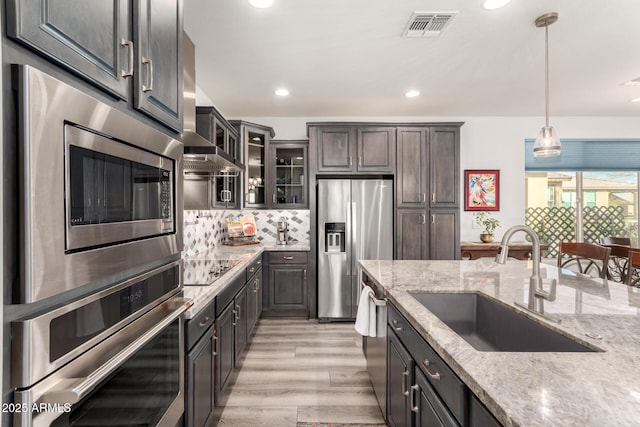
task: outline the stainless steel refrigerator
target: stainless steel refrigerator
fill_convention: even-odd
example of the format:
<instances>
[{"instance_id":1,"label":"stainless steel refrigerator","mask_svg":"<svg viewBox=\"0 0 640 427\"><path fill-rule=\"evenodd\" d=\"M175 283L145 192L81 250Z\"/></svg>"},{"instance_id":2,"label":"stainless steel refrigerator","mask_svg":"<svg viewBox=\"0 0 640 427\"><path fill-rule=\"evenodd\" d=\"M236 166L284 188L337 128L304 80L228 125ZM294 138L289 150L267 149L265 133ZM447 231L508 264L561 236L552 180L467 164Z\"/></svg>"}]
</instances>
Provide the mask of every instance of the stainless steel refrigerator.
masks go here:
<instances>
[{"instance_id":1,"label":"stainless steel refrigerator","mask_svg":"<svg viewBox=\"0 0 640 427\"><path fill-rule=\"evenodd\" d=\"M393 184L391 180L373 179L318 179L318 186L318 316L320 320L346 320L355 318L360 289L361 273L356 261L360 259L393 259Z\"/></svg>"}]
</instances>

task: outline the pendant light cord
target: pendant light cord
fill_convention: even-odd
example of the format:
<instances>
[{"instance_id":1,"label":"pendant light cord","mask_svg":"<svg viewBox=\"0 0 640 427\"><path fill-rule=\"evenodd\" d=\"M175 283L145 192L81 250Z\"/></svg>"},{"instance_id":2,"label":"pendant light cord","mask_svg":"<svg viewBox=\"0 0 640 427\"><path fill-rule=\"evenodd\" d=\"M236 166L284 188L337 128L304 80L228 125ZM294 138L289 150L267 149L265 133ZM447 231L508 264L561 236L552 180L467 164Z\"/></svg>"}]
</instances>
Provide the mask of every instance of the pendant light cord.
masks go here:
<instances>
[{"instance_id":1,"label":"pendant light cord","mask_svg":"<svg viewBox=\"0 0 640 427\"><path fill-rule=\"evenodd\" d=\"M548 38L548 26L549 28L548 21L545 25L545 113L546 111L545 119L546 119L545 123L547 128L549 127L549 71Z\"/></svg>"}]
</instances>

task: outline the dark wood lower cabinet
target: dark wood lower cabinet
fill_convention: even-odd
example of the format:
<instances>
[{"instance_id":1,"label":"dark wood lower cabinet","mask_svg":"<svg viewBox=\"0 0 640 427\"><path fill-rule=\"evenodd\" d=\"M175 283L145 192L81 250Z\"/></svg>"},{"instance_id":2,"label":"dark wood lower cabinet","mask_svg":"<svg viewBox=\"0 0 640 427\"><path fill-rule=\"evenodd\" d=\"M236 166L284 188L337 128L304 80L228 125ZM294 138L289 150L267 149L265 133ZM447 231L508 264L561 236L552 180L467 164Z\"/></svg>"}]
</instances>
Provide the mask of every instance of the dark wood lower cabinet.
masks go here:
<instances>
[{"instance_id":1,"label":"dark wood lower cabinet","mask_svg":"<svg viewBox=\"0 0 640 427\"><path fill-rule=\"evenodd\" d=\"M232 301L218 317L216 321L217 333L219 342L217 356L217 392L220 393L227 384L234 367L234 359L235 325L236 321L235 316L234 304Z\"/></svg>"},{"instance_id":2,"label":"dark wood lower cabinet","mask_svg":"<svg viewBox=\"0 0 640 427\"><path fill-rule=\"evenodd\" d=\"M304 309L307 307L306 294L306 265L302 266L290 265L271 265L270 296L271 296L270 309Z\"/></svg>"},{"instance_id":3,"label":"dark wood lower cabinet","mask_svg":"<svg viewBox=\"0 0 640 427\"><path fill-rule=\"evenodd\" d=\"M307 259L307 252L283 252L277 251L267 253L267 261L265 265L265 279L263 308L270 315L278 315L285 314L299 316L308 316L309 308L308 298Z\"/></svg>"},{"instance_id":4,"label":"dark wood lower cabinet","mask_svg":"<svg viewBox=\"0 0 640 427\"><path fill-rule=\"evenodd\" d=\"M185 427L201 427L209 425L213 417L215 396L215 369L214 358L216 351L216 330L213 324L200 340L186 355L185 384L186 391L185 414Z\"/></svg>"},{"instance_id":5,"label":"dark wood lower cabinet","mask_svg":"<svg viewBox=\"0 0 640 427\"><path fill-rule=\"evenodd\" d=\"M262 269L258 269L249 279L246 284L247 300L247 336L250 337L260 316L262 309Z\"/></svg>"},{"instance_id":6,"label":"dark wood lower cabinet","mask_svg":"<svg viewBox=\"0 0 640 427\"><path fill-rule=\"evenodd\" d=\"M429 236L427 223L427 210L423 209L397 209L396 216L396 255L397 259L410 260L418 260L429 259Z\"/></svg>"},{"instance_id":7,"label":"dark wood lower cabinet","mask_svg":"<svg viewBox=\"0 0 640 427\"><path fill-rule=\"evenodd\" d=\"M396 209L396 259L412 260L428 259L437 260L452 260L460 258L459 219L459 209Z\"/></svg>"},{"instance_id":8,"label":"dark wood lower cabinet","mask_svg":"<svg viewBox=\"0 0 640 427\"><path fill-rule=\"evenodd\" d=\"M387 383L388 391L387 420L390 426L395 427L402 427L410 425L411 417L411 410L409 405L410 385L413 384L413 368L414 364L413 360L409 354L399 341L392 329L388 327L387 335L388 337L388 354Z\"/></svg>"},{"instance_id":9,"label":"dark wood lower cabinet","mask_svg":"<svg viewBox=\"0 0 640 427\"><path fill-rule=\"evenodd\" d=\"M459 425L454 419L438 396L421 370L415 367L414 372L415 384L411 386L411 397L413 401L412 411L415 413L415 418L414 427L458 427Z\"/></svg>"},{"instance_id":10,"label":"dark wood lower cabinet","mask_svg":"<svg viewBox=\"0 0 640 427\"><path fill-rule=\"evenodd\" d=\"M235 324L235 359L237 360L240 356L246 345L247 341L247 289L246 286L236 295L234 302L235 306L234 310L236 319Z\"/></svg>"},{"instance_id":11,"label":"dark wood lower cabinet","mask_svg":"<svg viewBox=\"0 0 640 427\"><path fill-rule=\"evenodd\" d=\"M388 304L387 351L387 423L393 427L430 427L434 426L457 427L461 426L478 427L498 427L500 424L427 342L423 339L393 305Z\"/></svg>"}]
</instances>

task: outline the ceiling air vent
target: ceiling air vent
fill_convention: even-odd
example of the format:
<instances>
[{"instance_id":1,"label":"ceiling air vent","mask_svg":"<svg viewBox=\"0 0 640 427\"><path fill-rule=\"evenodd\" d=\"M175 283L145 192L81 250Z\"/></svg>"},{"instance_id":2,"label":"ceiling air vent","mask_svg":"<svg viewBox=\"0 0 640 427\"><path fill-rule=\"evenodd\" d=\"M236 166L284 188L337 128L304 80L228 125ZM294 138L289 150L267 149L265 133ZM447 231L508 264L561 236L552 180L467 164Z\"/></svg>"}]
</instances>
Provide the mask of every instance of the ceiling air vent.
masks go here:
<instances>
[{"instance_id":1,"label":"ceiling air vent","mask_svg":"<svg viewBox=\"0 0 640 427\"><path fill-rule=\"evenodd\" d=\"M458 13L459 12L414 12L411 17L402 35L404 37L438 37L444 30Z\"/></svg>"}]
</instances>

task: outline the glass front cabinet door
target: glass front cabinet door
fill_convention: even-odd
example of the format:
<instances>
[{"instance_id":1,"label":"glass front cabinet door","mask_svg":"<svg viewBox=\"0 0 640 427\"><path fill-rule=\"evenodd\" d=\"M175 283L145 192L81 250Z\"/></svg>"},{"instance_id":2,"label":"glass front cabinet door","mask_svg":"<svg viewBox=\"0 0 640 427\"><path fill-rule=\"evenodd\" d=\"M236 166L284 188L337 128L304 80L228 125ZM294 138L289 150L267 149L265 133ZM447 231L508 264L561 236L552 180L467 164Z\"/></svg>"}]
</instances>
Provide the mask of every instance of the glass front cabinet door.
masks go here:
<instances>
[{"instance_id":1,"label":"glass front cabinet door","mask_svg":"<svg viewBox=\"0 0 640 427\"><path fill-rule=\"evenodd\" d=\"M308 194L306 182L308 155L308 141L280 141L272 140L270 146L270 156L269 160L271 167L270 180L271 196L271 207L275 209L286 208L304 208L308 207Z\"/></svg>"},{"instance_id":2,"label":"glass front cabinet door","mask_svg":"<svg viewBox=\"0 0 640 427\"><path fill-rule=\"evenodd\" d=\"M270 140L275 134L271 127L266 126L239 120L233 120L229 122L238 130L240 141L240 146L243 147L243 156L242 160L245 165L244 181L243 190L244 207L255 209L268 208L271 200L269 195L267 174L269 166L267 158Z\"/></svg>"},{"instance_id":3,"label":"glass front cabinet door","mask_svg":"<svg viewBox=\"0 0 640 427\"><path fill-rule=\"evenodd\" d=\"M266 177L265 173L266 151L266 139L263 133L248 132L247 151L248 155L246 169L247 167L247 191L245 197L245 201L247 206L265 205L267 200L265 191Z\"/></svg>"}]
</instances>

